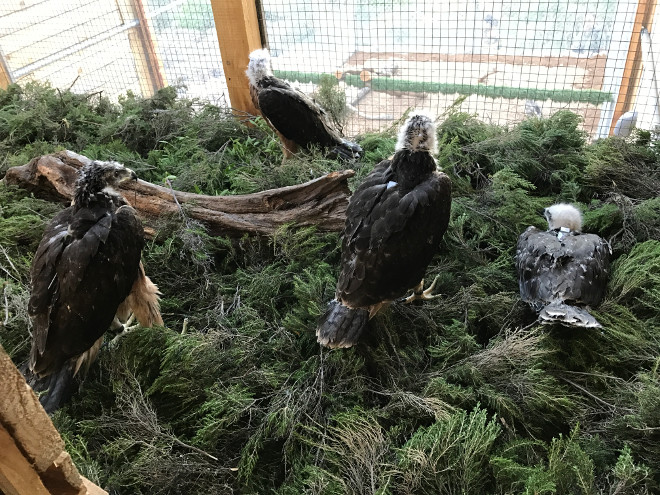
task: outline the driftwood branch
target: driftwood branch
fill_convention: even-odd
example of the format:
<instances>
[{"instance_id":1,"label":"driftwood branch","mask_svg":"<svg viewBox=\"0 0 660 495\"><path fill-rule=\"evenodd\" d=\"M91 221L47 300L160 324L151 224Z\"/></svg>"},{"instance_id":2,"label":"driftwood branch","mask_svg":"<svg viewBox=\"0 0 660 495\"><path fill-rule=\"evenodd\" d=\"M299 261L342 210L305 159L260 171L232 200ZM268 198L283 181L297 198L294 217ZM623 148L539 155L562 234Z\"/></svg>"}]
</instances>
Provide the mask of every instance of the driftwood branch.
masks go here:
<instances>
[{"instance_id":1,"label":"driftwood branch","mask_svg":"<svg viewBox=\"0 0 660 495\"><path fill-rule=\"evenodd\" d=\"M123 196L138 212L148 230L155 228L158 219L171 214L180 214L182 208L186 216L201 222L211 235L271 234L284 224L292 223L301 226L315 226L324 231L338 231L343 228L346 209L350 193L346 180L355 174L351 169L338 172L334 172L303 184L264 191L252 194L231 196L209 196L177 191L141 180L124 184L121 189ZM38 157L25 165L9 169L4 179L6 183L27 189L39 198L68 204L72 197L78 169L91 160L68 150Z\"/></svg>"}]
</instances>

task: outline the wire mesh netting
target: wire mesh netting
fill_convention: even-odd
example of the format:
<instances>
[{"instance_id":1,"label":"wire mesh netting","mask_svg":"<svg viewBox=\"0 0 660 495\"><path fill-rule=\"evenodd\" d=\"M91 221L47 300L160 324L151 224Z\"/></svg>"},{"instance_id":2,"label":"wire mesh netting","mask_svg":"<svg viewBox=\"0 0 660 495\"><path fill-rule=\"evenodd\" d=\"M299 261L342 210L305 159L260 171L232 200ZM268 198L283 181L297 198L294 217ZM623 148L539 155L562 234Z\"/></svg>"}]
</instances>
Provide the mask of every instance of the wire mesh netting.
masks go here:
<instances>
[{"instance_id":1,"label":"wire mesh netting","mask_svg":"<svg viewBox=\"0 0 660 495\"><path fill-rule=\"evenodd\" d=\"M164 85L176 85L180 95L195 98L202 98L216 104L228 105L227 87L210 2L205 0L4 0L0 4L0 48L5 70L12 82L49 81L53 86L83 93L101 91L112 98L128 91L147 96Z\"/></svg>"},{"instance_id":2,"label":"wire mesh netting","mask_svg":"<svg viewBox=\"0 0 660 495\"><path fill-rule=\"evenodd\" d=\"M335 74L338 78L352 112L348 118L346 133L353 134L387 126L409 108L423 108L439 115L452 106L498 124L510 124L529 117L547 116L560 109L570 109L582 115L585 129L593 136L607 135L621 87L631 40L640 33L632 33L638 1L604 0L595 2L543 1L510 1L435 2L426 0L348 0L323 3L300 0L263 0L263 16L275 69L291 80L298 80L303 90L310 91L309 83L320 79L304 72ZM642 95L638 111L650 123L654 120L655 104ZM652 78L645 79L648 86Z\"/></svg>"},{"instance_id":3,"label":"wire mesh netting","mask_svg":"<svg viewBox=\"0 0 660 495\"><path fill-rule=\"evenodd\" d=\"M342 122L344 133L350 136L387 127L410 108L424 109L441 116L449 107L478 115L481 119L504 125L532 117L546 117L560 109L570 109L583 116L583 127L593 138L608 135L623 111L641 127L653 130L658 122L654 53L660 48L651 35L645 44L639 19L642 6L637 0L602 0L587 3L562 0L436 2L432 0L258 0L257 6L264 38L272 52L274 73L296 83L301 90L318 95L322 86L342 100L331 112ZM230 104L210 0L4 0L0 6L0 57L11 82L24 82L29 80L50 81L53 86L84 92L101 91L114 98L129 90L146 96L164 85L176 85L181 96L200 98L221 105ZM652 26L654 2L648 2L646 20Z\"/></svg>"}]
</instances>

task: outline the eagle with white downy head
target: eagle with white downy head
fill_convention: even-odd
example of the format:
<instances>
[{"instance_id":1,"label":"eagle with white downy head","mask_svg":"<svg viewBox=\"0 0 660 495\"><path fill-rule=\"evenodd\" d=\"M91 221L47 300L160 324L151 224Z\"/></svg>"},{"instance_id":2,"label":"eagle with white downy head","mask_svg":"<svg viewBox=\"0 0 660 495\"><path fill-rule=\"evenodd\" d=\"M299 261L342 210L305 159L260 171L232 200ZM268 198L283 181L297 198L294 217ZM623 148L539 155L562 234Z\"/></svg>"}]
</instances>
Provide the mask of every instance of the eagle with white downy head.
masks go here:
<instances>
[{"instance_id":1,"label":"eagle with white downy head","mask_svg":"<svg viewBox=\"0 0 660 495\"><path fill-rule=\"evenodd\" d=\"M247 71L250 93L253 103L280 139L285 161L301 149L316 146L329 151L330 155L346 161L351 161L359 158L363 152L360 146L344 139L337 130L333 128L324 109L311 98L302 92L294 88L287 82L274 76L271 67L270 53L265 48L250 52Z\"/></svg>"},{"instance_id":2,"label":"eagle with white downy head","mask_svg":"<svg viewBox=\"0 0 660 495\"><path fill-rule=\"evenodd\" d=\"M604 239L594 234L582 233L582 217L580 211L572 205L561 203L546 208L544 213L548 224L548 230L544 231L532 226L528 227L524 233L520 235L517 245L516 262L521 298L537 311L540 322L545 324L558 323L566 326L587 327L601 327L600 323L583 306L595 306L600 303L605 293L609 270L610 245Z\"/></svg>"},{"instance_id":3,"label":"eagle with white downy head","mask_svg":"<svg viewBox=\"0 0 660 495\"><path fill-rule=\"evenodd\" d=\"M433 154L436 150L436 127L430 115L414 112L401 127L394 156L378 164L351 197L347 209L342 242L341 266L336 291L336 298L330 302L326 312L320 319L316 334L320 344L334 348L349 347L357 343L369 319L379 311L414 288L414 295L406 300L418 298L429 299L433 285L423 292L423 278L427 267L436 253L449 222L451 202L451 182L448 176L438 171Z\"/></svg>"},{"instance_id":4,"label":"eagle with white downy head","mask_svg":"<svg viewBox=\"0 0 660 495\"><path fill-rule=\"evenodd\" d=\"M104 334L111 326L132 321L132 312L142 326L163 325L159 305L158 289L145 274L140 258L144 242L143 227L134 210L114 188L120 183L137 177L133 171L116 162L92 161L81 169L75 188L72 204L54 217L46 229L31 265L31 290L28 309L32 322L32 345L26 378L36 392L44 392L39 399L48 413L58 408L71 392L73 378L82 367L87 369L100 349Z\"/></svg>"}]
</instances>

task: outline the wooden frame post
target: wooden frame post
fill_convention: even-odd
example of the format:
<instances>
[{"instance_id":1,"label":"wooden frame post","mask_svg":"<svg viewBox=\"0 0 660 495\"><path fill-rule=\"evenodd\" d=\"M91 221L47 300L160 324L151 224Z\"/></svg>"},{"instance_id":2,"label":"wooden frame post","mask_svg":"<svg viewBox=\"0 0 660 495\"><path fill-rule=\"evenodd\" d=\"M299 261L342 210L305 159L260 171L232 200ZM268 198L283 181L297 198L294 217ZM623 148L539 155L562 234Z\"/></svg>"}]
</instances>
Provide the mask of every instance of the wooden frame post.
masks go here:
<instances>
[{"instance_id":1,"label":"wooden frame post","mask_svg":"<svg viewBox=\"0 0 660 495\"><path fill-rule=\"evenodd\" d=\"M134 58L141 92L144 97L150 97L159 89L165 87L167 83L165 78L163 65L158 53L154 35L147 17L142 0L128 0L117 4L124 23L136 20L140 23L128 33L129 44Z\"/></svg>"},{"instance_id":2,"label":"wooden frame post","mask_svg":"<svg viewBox=\"0 0 660 495\"><path fill-rule=\"evenodd\" d=\"M610 135L612 135L617 121L629 109L635 98L634 90L638 87L640 81L642 69L642 50L640 38L641 28L646 27L650 32L657 1L658 0L639 0L638 6L631 35L631 39L622 77L620 88L610 127Z\"/></svg>"},{"instance_id":3,"label":"wooden frame post","mask_svg":"<svg viewBox=\"0 0 660 495\"><path fill-rule=\"evenodd\" d=\"M0 89L7 89L12 82L11 76L5 59L1 49L0 52Z\"/></svg>"},{"instance_id":4,"label":"wooden frame post","mask_svg":"<svg viewBox=\"0 0 660 495\"><path fill-rule=\"evenodd\" d=\"M236 111L255 115L259 114L253 104L250 96L247 77L245 73L249 59L249 53L262 47L256 6L254 0L210 0L213 12L222 59L223 66L232 108Z\"/></svg>"}]
</instances>

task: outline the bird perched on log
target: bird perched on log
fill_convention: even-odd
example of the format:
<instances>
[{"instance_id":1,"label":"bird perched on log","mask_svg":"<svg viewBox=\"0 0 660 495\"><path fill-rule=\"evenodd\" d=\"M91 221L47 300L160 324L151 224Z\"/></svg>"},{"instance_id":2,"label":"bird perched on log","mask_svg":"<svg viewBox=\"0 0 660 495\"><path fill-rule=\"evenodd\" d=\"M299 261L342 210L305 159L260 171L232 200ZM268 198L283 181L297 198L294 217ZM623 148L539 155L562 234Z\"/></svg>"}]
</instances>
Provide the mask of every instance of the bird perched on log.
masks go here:
<instances>
[{"instance_id":1,"label":"bird perched on log","mask_svg":"<svg viewBox=\"0 0 660 495\"><path fill-rule=\"evenodd\" d=\"M341 266L334 300L329 303L327 311L321 318L316 333L319 343L329 347L350 347L358 341L369 319L382 309L414 287L414 294L406 300L434 298L430 294L434 284L423 292L423 277L427 267L436 252L449 221L451 202L451 183L449 177L437 171L433 154L436 150L436 128L432 118L424 113L415 113L409 117L400 130L395 155L377 165L351 197L347 210L342 242Z\"/></svg>"},{"instance_id":2,"label":"bird perched on log","mask_svg":"<svg viewBox=\"0 0 660 495\"><path fill-rule=\"evenodd\" d=\"M144 242L142 225L134 210L114 188L120 183L137 177L133 171L116 162L93 161L82 168L76 184L72 204L53 218L45 231L31 266L31 290L28 309L32 322L32 347L26 377L36 392L45 392L39 399L48 413L56 410L72 391L73 378L81 368L87 369L94 360L103 340L103 335L112 325L127 321L132 311L142 326L162 325L159 304L158 289L145 274L140 258Z\"/></svg>"},{"instance_id":3,"label":"bird perched on log","mask_svg":"<svg viewBox=\"0 0 660 495\"><path fill-rule=\"evenodd\" d=\"M610 245L604 239L594 234L582 233L582 216L578 209L571 205L562 203L553 205L545 209L545 214L548 224L548 230L544 231L532 226L528 227L524 233L520 235L517 245L516 262L521 298L536 310L542 323L559 323L566 326L589 327L601 327L598 321L583 306L595 306L601 301L604 295L609 272Z\"/></svg>"},{"instance_id":4,"label":"bird perched on log","mask_svg":"<svg viewBox=\"0 0 660 495\"><path fill-rule=\"evenodd\" d=\"M252 51L246 73L248 77L251 97L255 106L277 134L281 142L285 160L291 157L301 149L316 146L327 150L333 156L348 161L357 159L363 154L360 146L342 138L339 132L331 126L326 112L311 98L302 92L294 88L287 82L274 76L272 72L269 52L265 49Z\"/></svg>"}]
</instances>

